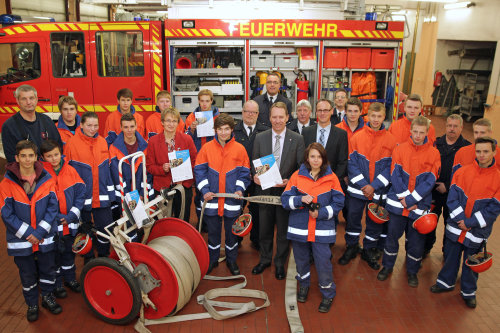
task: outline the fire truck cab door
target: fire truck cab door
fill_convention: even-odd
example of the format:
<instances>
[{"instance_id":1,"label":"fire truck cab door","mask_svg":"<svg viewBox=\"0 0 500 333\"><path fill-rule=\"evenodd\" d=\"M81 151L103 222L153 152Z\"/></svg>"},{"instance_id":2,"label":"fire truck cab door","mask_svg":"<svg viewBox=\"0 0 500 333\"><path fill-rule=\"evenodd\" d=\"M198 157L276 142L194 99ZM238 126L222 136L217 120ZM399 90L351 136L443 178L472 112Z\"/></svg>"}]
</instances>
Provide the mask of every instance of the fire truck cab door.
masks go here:
<instances>
[{"instance_id":1,"label":"fire truck cab door","mask_svg":"<svg viewBox=\"0 0 500 333\"><path fill-rule=\"evenodd\" d=\"M91 42L90 46L92 57L92 70L94 103L97 111L103 112L116 110L117 102L117 91L123 88L130 88L133 93L133 104L137 111L152 111L154 101L152 87L150 39L150 23L141 23L122 22L118 23L98 23L99 30L90 29L90 36Z\"/></svg>"},{"instance_id":2,"label":"fire truck cab door","mask_svg":"<svg viewBox=\"0 0 500 333\"><path fill-rule=\"evenodd\" d=\"M51 88L52 100L54 104L53 111L58 111L57 103L61 96L73 96L77 101L81 112L94 110L93 106L92 75L89 70L90 64L89 34L88 29L88 24L72 25L80 30L69 30L50 33L50 46L49 51L51 59Z\"/></svg>"},{"instance_id":3,"label":"fire truck cab door","mask_svg":"<svg viewBox=\"0 0 500 333\"><path fill-rule=\"evenodd\" d=\"M36 88L38 97L38 102L37 111L44 112L52 110L50 83L50 76L48 50L48 39L41 37L32 37L28 34L19 34L11 37L4 37L0 39L0 106L1 124L5 121L7 117L19 110L14 92L20 85L28 84Z\"/></svg>"}]
</instances>

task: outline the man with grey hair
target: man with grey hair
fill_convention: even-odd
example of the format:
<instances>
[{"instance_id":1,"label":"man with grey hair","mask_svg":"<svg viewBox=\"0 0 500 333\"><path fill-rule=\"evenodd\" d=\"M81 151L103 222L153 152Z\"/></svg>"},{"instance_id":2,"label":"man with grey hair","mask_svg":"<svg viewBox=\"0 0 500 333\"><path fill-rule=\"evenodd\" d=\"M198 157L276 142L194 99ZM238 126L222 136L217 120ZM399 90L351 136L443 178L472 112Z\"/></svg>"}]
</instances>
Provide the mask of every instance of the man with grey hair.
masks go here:
<instances>
[{"instance_id":1,"label":"man with grey hair","mask_svg":"<svg viewBox=\"0 0 500 333\"><path fill-rule=\"evenodd\" d=\"M315 120L311 118L312 107L309 101L304 99L297 103L296 108L297 118L292 120L287 126L289 129L302 135L303 128L316 124Z\"/></svg>"},{"instance_id":2,"label":"man with grey hair","mask_svg":"<svg viewBox=\"0 0 500 333\"><path fill-rule=\"evenodd\" d=\"M434 206L432 212L437 214L439 218L442 212L445 225L449 217L449 211L447 205L448 192L450 188L452 177L452 169L455 155L459 149L465 146L472 144L461 135L463 128L463 120L461 115L453 114L447 117L446 126L446 133L442 136L437 138L435 145L440 154L441 160L441 170L432 193L432 199ZM430 252L436 240L436 230L426 235L426 242L424 250L424 257ZM443 251L446 238L443 234Z\"/></svg>"},{"instance_id":3,"label":"man with grey hair","mask_svg":"<svg viewBox=\"0 0 500 333\"><path fill-rule=\"evenodd\" d=\"M243 106L242 115L242 120L235 125L233 132L235 140L244 146L246 150L251 163L252 158L253 144L257 134L268 129L268 127L262 124L257 122L259 111L259 105L253 100L247 100ZM254 248L258 250L259 248L259 207L257 203L249 203L248 207L249 211L252 216L252 229L250 233L250 239ZM252 196L256 194L256 186L252 179L251 183L245 192L245 196ZM239 242L241 243L242 238L239 238Z\"/></svg>"},{"instance_id":4,"label":"man with grey hair","mask_svg":"<svg viewBox=\"0 0 500 333\"><path fill-rule=\"evenodd\" d=\"M60 135L53 121L47 116L35 111L38 101L37 92L35 88L26 84L18 87L14 93L19 108L19 112L12 116L3 124L1 136L5 155L8 163L15 161L15 156L16 152L15 147L18 142L22 140L28 140L33 142L40 148L42 141L49 139L56 141L62 146ZM39 150L37 155L40 156Z\"/></svg>"}]
</instances>

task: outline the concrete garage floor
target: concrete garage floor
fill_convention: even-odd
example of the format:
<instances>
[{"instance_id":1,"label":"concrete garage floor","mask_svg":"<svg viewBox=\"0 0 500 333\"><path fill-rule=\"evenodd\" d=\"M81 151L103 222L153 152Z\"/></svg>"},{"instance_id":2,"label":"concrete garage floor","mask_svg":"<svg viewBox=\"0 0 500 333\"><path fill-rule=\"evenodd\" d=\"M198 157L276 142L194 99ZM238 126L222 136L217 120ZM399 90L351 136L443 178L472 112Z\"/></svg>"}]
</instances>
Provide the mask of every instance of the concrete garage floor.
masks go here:
<instances>
[{"instance_id":1,"label":"concrete garage floor","mask_svg":"<svg viewBox=\"0 0 500 333\"><path fill-rule=\"evenodd\" d=\"M475 311L467 308L459 295L458 287L454 292L437 295L430 293L429 288L434 283L442 264L441 252L443 225L441 220L438 227L437 242L429 257L425 259L419 275L420 285L416 289L408 287L404 265L404 255L399 256L392 276L383 283L376 279L376 272L371 269L359 257L346 266L338 266L337 261L345 247L344 237L345 221L338 228L337 242L333 248L334 278L337 285L337 294L329 314L321 314L316 311L321 298L318 288L316 271L312 270L312 285L308 301L304 304L299 303L300 316L306 332L498 332L500 328L500 289L497 284L500 279L500 266L495 262L490 270L480 275L477 297L478 305ZM26 307L22 295L17 269L12 259L6 255L5 228L0 226L0 324L0 332L133 332L133 323L126 326L113 326L105 323L95 317L84 303L82 296L69 292L69 297L60 301L64 312L57 316L50 315L45 309L41 309L39 321L29 324L25 318ZM239 252L238 263L242 272L248 279L248 288L264 290L269 294L271 305L267 308L242 317L223 321L209 319L149 327L152 332L289 332L284 303L285 281L276 281L273 267L257 277L251 274L251 269L259 260L258 253L250 245L249 239L245 238ZM202 281L194 295L198 295L216 287L229 286L231 283ZM489 241L489 251L500 255L500 231L495 230ZM190 302L179 314L195 313L204 310L193 297ZM443 134L445 120L440 117L431 117L438 136ZM224 263L213 271L214 275L229 275ZM471 123L466 123L464 133L465 138L472 139ZM77 258L78 273L83 265L82 258ZM4 173L4 159L0 163L0 173Z\"/></svg>"}]
</instances>

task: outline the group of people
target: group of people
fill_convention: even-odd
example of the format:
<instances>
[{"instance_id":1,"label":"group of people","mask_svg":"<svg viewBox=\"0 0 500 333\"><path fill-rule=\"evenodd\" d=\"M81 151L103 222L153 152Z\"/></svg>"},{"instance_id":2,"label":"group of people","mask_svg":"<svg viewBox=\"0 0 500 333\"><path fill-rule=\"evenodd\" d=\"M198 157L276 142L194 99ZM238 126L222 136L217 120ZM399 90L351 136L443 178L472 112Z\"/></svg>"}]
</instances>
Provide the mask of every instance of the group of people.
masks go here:
<instances>
[{"instance_id":1,"label":"group of people","mask_svg":"<svg viewBox=\"0 0 500 333\"><path fill-rule=\"evenodd\" d=\"M158 92L156 111L145 120L132 106L133 94L128 88L117 93L118 107L106 119L103 137L99 135L99 119L96 113L88 111L79 116L77 101L71 96L62 96L58 104L61 115L56 126L44 115L36 112L37 94L33 87L24 84L15 91L20 111L1 127L4 150L9 165L0 189L0 211L7 230L7 248L19 269L24 296L28 306L27 319L32 322L38 318L38 284L42 295L42 305L55 315L63 310L55 299L68 296L63 285L78 293L81 289L75 277L74 256L71 249L77 231L103 230L106 226L121 216L121 195L137 188L141 196L156 196L162 189L181 184L185 192L184 220L190 221L190 207L194 200L198 221L203 210L203 229L208 233L209 273L218 266L221 247L221 230L224 225L226 265L232 275L240 274L237 262L239 238L232 233L232 225L245 208L244 200L216 195L220 193L233 193L238 197L268 195L281 197L282 206L251 203L247 207L252 217L251 244L259 253L259 262L252 268L252 275L260 274L274 263L275 279L284 280L290 243L296 260L299 303L307 300L311 278L310 265L315 263L322 298L318 311L328 313L336 293L333 272L331 247L335 243L340 211L346 220L345 233L346 249L337 263L346 265L359 254L384 282L391 274L399 251L399 239L406 233L406 265L409 286L416 287L422 259L430 252L436 239L435 232L425 235L413 228L414 221L431 211L443 215L446 227L443 245L445 263L431 291L437 293L453 290L461 258L479 252L500 212L500 173L495 154L499 149L492 137L491 123L485 118L474 122L474 145L461 136L462 118L454 114L447 118L445 135L437 138L429 120L421 115L422 101L418 95L409 95L405 102L405 115L385 128L386 110L382 103L372 103L364 116L362 103L356 98L348 98L345 89L336 90L334 102L324 99L317 100L312 118L313 106L306 100L298 101L296 108L297 119L292 119L292 104L279 93L281 77L271 72L267 77L265 93L245 102L239 123L213 105L214 97L210 90L199 90L199 106L183 122L167 91ZM477 274L462 264L461 294L467 306L476 307ZM193 177L174 182L171 152L187 151ZM282 179L271 187L265 185L253 162L270 156ZM123 163L122 182L119 178L118 160L139 150L145 153L147 179L143 179L142 164ZM376 223L365 213L371 201L386 207L390 220L384 224ZM110 247L107 239L93 235L97 256L108 256ZM181 197L180 192L174 196L173 215L180 216ZM213 133L201 129L207 121L213 121ZM92 250L85 258L85 263L95 256ZM129 234L131 241L138 241L137 233ZM363 249L359 244L364 224ZM277 248L273 259L274 238ZM134 172L136 185L131 184Z\"/></svg>"}]
</instances>

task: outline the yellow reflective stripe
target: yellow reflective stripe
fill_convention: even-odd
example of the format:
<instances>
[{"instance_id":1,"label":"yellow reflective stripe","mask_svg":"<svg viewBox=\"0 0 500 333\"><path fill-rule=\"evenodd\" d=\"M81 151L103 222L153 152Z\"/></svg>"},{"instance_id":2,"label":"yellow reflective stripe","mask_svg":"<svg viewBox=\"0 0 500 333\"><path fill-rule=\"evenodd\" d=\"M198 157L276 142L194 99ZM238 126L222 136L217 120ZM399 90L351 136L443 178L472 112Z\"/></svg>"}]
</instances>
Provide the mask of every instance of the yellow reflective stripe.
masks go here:
<instances>
[{"instance_id":1,"label":"yellow reflective stripe","mask_svg":"<svg viewBox=\"0 0 500 333\"><path fill-rule=\"evenodd\" d=\"M372 38L373 38L373 35L369 32L371 31L365 30L364 33L365 33L367 37Z\"/></svg>"},{"instance_id":2,"label":"yellow reflective stripe","mask_svg":"<svg viewBox=\"0 0 500 333\"><path fill-rule=\"evenodd\" d=\"M208 30L206 29L200 29L201 33L205 36L212 36Z\"/></svg>"},{"instance_id":3,"label":"yellow reflective stripe","mask_svg":"<svg viewBox=\"0 0 500 333\"><path fill-rule=\"evenodd\" d=\"M25 25L25 29L29 32L36 32L37 30L36 28L31 25L27 25L26 27Z\"/></svg>"},{"instance_id":4,"label":"yellow reflective stripe","mask_svg":"<svg viewBox=\"0 0 500 333\"><path fill-rule=\"evenodd\" d=\"M20 33L24 33L26 32L23 28L19 27L15 27L13 28L16 32Z\"/></svg>"},{"instance_id":5,"label":"yellow reflective stripe","mask_svg":"<svg viewBox=\"0 0 500 333\"><path fill-rule=\"evenodd\" d=\"M61 30L57 27L60 25L56 24L37 24L39 25L35 25L42 31L59 31Z\"/></svg>"},{"instance_id":6,"label":"yellow reflective stripe","mask_svg":"<svg viewBox=\"0 0 500 333\"><path fill-rule=\"evenodd\" d=\"M198 37L202 36L202 35L197 29L193 29L190 31L192 31L194 35Z\"/></svg>"},{"instance_id":7,"label":"yellow reflective stripe","mask_svg":"<svg viewBox=\"0 0 500 333\"><path fill-rule=\"evenodd\" d=\"M365 37L363 33L359 30L356 30L354 31L357 36L361 38L364 38Z\"/></svg>"},{"instance_id":8,"label":"yellow reflective stripe","mask_svg":"<svg viewBox=\"0 0 500 333\"><path fill-rule=\"evenodd\" d=\"M10 29L6 29L4 30L8 35L12 35L16 33L14 32Z\"/></svg>"},{"instance_id":9,"label":"yellow reflective stripe","mask_svg":"<svg viewBox=\"0 0 500 333\"><path fill-rule=\"evenodd\" d=\"M352 31L348 30L340 30L340 31L344 37L355 37L355 35Z\"/></svg>"},{"instance_id":10,"label":"yellow reflective stripe","mask_svg":"<svg viewBox=\"0 0 500 333\"><path fill-rule=\"evenodd\" d=\"M227 36L227 34L221 29L210 29L210 30L213 34L214 36L221 37Z\"/></svg>"}]
</instances>

